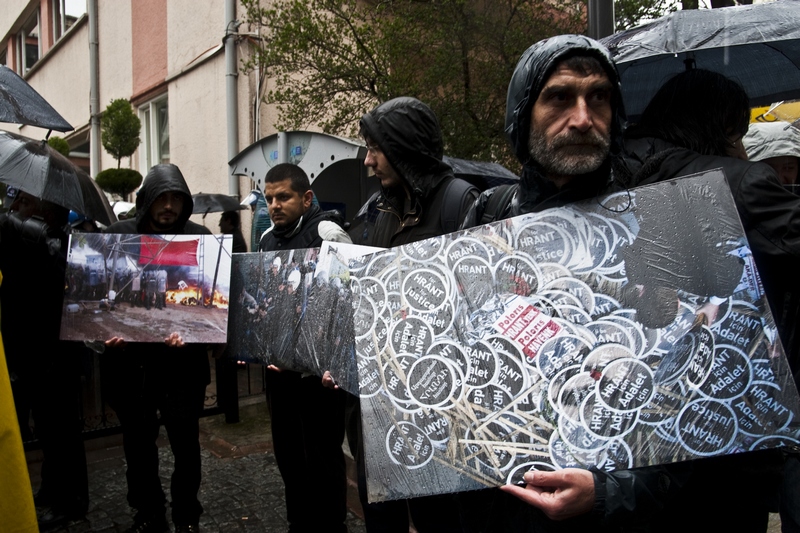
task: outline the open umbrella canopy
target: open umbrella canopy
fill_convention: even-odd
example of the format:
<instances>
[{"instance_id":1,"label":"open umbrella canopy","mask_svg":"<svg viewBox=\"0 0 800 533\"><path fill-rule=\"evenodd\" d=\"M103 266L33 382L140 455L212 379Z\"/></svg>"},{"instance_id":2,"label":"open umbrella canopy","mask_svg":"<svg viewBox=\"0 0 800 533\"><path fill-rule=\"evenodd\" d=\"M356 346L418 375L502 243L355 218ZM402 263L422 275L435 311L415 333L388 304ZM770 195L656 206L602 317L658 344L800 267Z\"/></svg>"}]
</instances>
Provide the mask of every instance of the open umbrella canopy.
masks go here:
<instances>
[{"instance_id":1,"label":"open umbrella canopy","mask_svg":"<svg viewBox=\"0 0 800 533\"><path fill-rule=\"evenodd\" d=\"M209 213L242 210L248 206L241 205L237 197L220 194L199 193L192 196L194 204L193 210L193 214L201 214L205 215Z\"/></svg>"},{"instance_id":2,"label":"open umbrella canopy","mask_svg":"<svg viewBox=\"0 0 800 533\"><path fill-rule=\"evenodd\" d=\"M672 76L693 67L716 71L740 83L747 93L753 106L767 106L778 101L800 97L800 0L780 0L769 3L714 9L677 11L647 24L609 36L601 41L611 51L620 73L625 107L630 121L635 122L658 89Z\"/></svg>"},{"instance_id":3,"label":"open umbrella canopy","mask_svg":"<svg viewBox=\"0 0 800 533\"><path fill-rule=\"evenodd\" d=\"M59 153L51 148L45 141L36 141L0 130L0 182L23 191L34 196L67 208L105 225L113 223L116 219L107 199L94 180Z\"/></svg>"},{"instance_id":4,"label":"open umbrella canopy","mask_svg":"<svg viewBox=\"0 0 800 533\"><path fill-rule=\"evenodd\" d=\"M11 69L4 65L0 65L0 122L28 125L64 132L74 129L47 101L24 80Z\"/></svg>"}]
</instances>

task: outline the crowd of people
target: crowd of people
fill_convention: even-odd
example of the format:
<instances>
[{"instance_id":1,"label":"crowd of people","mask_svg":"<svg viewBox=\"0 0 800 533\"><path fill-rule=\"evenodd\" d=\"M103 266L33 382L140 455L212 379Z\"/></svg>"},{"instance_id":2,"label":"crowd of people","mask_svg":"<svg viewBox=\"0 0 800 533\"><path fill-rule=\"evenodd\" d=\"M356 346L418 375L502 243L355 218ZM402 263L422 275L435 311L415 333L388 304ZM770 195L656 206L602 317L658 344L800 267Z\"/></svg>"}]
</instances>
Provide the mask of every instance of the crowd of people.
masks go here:
<instances>
[{"instance_id":1,"label":"crowd of people","mask_svg":"<svg viewBox=\"0 0 800 533\"><path fill-rule=\"evenodd\" d=\"M367 146L366 164L380 183L380 193L369 202L376 209L348 234L313 202L310 181L301 168L287 163L275 166L265 176L264 198L273 224L261 237L258 251L308 249L329 241L392 247L499 220L715 168L724 170L793 372L800 370L800 336L794 331L800 313L800 292L796 274L800 261L800 198L787 188L797 181L800 147L796 130L784 124L749 125L750 110L747 95L738 83L713 72L694 68L669 79L654 97L636 124L627 125L619 77L610 53L597 42L580 35L563 35L537 42L522 55L509 83L505 130L523 170L517 186L480 192L456 176L442 160L444 148L439 123L429 106L406 96L382 103L360 119L360 133ZM780 510L784 532L800 531L797 455L774 450L614 472L575 469L527 472L524 485L379 503L368 502L359 398L340 391L329 372L321 378L271 366L267 374L267 394L276 459L284 481L289 532L346 531L346 483L342 445L345 433L357 465L359 492L368 532L408 532L410 519L419 533L513 531L766 531L768 512ZM131 532L167 532L166 497L159 480L156 444L160 420L164 423L176 461L170 486L171 518L177 531L198 531L202 507L197 497L201 479L198 426L209 369L206 347L186 344L173 334L162 344L136 344L109 338L101 362L108 400L122 422L130 505L136 512ZM17 397L31 400L47 463L42 489L57 521L85 514L88 500L82 445L48 447L51 431L80 435L72 412L59 424L49 425L37 402L54 403L55 395L71 396L74 382L64 378L57 328L40 336L43 356L54 377L47 385L48 398L24 387L30 370L21 329L3 315L3 333ZM0 292L3 308L11 308L19 287L14 281L34 275L54 281L65 270L63 233L66 212L21 196L0 224L0 267L6 279ZM208 233L207 229L189 221L193 200L178 167L159 164L150 170L137 197L137 218L112 224L107 233ZM14 238L17 218L29 219L34 208L47 225L47 239L57 239L34 264L48 274L8 261L7 247L29 245ZM53 307L53 324L57 325L61 303ZM69 479L72 486L58 486L58 480ZM238 219L225 223L238 229Z\"/></svg>"}]
</instances>

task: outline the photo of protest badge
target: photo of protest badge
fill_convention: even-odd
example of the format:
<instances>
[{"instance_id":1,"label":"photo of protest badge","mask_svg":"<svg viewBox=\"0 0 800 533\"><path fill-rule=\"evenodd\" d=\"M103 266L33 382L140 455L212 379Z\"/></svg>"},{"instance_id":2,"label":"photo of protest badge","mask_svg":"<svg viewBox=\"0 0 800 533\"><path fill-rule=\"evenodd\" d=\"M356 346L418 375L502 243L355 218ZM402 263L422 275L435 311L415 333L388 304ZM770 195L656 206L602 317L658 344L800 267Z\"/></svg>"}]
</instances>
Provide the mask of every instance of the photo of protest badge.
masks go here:
<instances>
[{"instance_id":1,"label":"photo of protest badge","mask_svg":"<svg viewBox=\"0 0 800 533\"><path fill-rule=\"evenodd\" d=\"M551 408L560 414L560 406L558 401L561 390L569 379L581 372L580 366L574 365L562 369L548 382L547 399Z\"/></svg>"},{"instance_id":2,"label":"photo of protest badge","mask_svg":"<svg viewBox=\"0 0 800 533\"><path fill-rule=\"evenodd\" d=\"M542 287L542 290L558 290L568 292L577 298L581 303L581 308L590 314L594 311L594 293L586 283L575 278L559 278Z\"/></svg>"},{"instance_id":3,"label":"photo of protest badge","mask_svg":"<svg viewBox=\"0 0 800 533\"><path fill-rule=\"evenodd\" d=\"M685 375L686 382L691 387L696 388L702 386L710 374L714 359L715 345L713 333L707 326L702 326L699 331L687 334L694 336L695 342L695 348Z\"/></svg>"},{"instance_id":4,"label":"photo of protest badge","mask_svg":"<svg viewBox=\"0 0 800 533\"><path fill-rule=\"evenodd\" d=\"M633 353L626 346L614 344L604 344L593 348L591 352L587 355L581 366L582 370L592 372L594 377L598 379L601 374L607 365L616 360L621 359L634 358Z\"/></svg>"},{"instance_id":5,"label":"photo of protest badge","mask_svg":"<svg viewBox=\"0 0 800 533\"><path fill-rule=\"evenodd\" d=\"M731 345L747 353L752 353L752 346L760 337L759 332L762 328L759 309L751 304L741 301L734 301L728 314L724 320L714 325L713 330L716 335L718 343Z\"/></svg>"},{"instance_id":6,"label":"photo of protest badge","mask_svg":"<svg viewBox=\"0 0 800 533\"><path fill-rule=\"evenodd\" d=\"M612 314L603 318L603 320L615 323L623 327L625 331L629 334L632 344L628 345L628 346L638 358L644 354L647 342L642 326L637 322L620 314Z\"/></svg>"},{"instance_id":7,"label":"photo of protest badge","mask_svg":"<svg viewBox=\"0 0 800 533\"><path fill-rule=\"evenodd\" d=\"M549 317L535 307L526 299L520 296L513 296L503 302L504 311L498 319L494 322L493 327L499 332L521 345L524 355L531 360L536 357L541 347L545 342L559 333L562 328Z\"/></svg>"},{"instance_id":8,"label":"photo of protest badge","mask_svg":"<svg viewBox=\"0 0 800 533\"><path fill-rule=\"evenodd\" d=\"M540 284L543 286L558 278L569 277L573 277L569 269L558 263L549 262L547 263L541 263L537 265L540 271Z\"/></svg>"},{"instance_id":9,"label":"photo of protest badge","mask_svg":"<svg viewBox=\"0 0 800 533\"><path fill-rule=\"evenodd\" d=\"M571 335L560 335L546 341L542 346L539 352L538 357L531 359L526 358L526 363L530 365L535 365L546 379L553 379L558 372L567 367L581 364L586 358L592 350L592 346L583 339L579 337Z\"/></svg>"},{"instance_id":10,"label":"photo of protest badge","mask_svg":"<svg viewBox=\"0 0 800 533\"><path fill-rule=\"evenodd\" d=\"M387 433L385 442L387 454L393 463L411 470L423 467L433 458L434 451L432 443L423 430L410 422L400 421L390 427Z\"/></svg>"},{"instance_id":11,"label":"photo of protest badge","mask_svg":"<svg viewBox=\"0 0 800 533\"><path fill-rule=\"evenodd\" d=\"M487 265L491 263L490 254L487 246L477 239L469 237L461 237L452 241L447 248L445 252L445 263L450 269L455 271L455 266L458 261L467 257L485 260Z\"/></svg>"},{"instance_id":12,"label":"photo of protest badge","mask_svg":"<svg viewBox=\"0 0 800 533\"><path fill-rule=\"evenodd\" d=\"M591 319L590 315L581 307L568 305L557 306L556 309L560 316L572 323L583 325L590 323Z\"/></svg>"},{"instance_id":13,"label":"photo of protest badge","mask_svg":"<svg viewBox=\"0 0 800 533\"><path fill-rule=\"evenodd\" d=\"M515 241L516 248L528 254L535 263L552 262L567 265L570 259L575 246L572 238L563 230L553 224L535 221L520 228Z\"/></svg>"},{"instance_id":14,"label":"photo of protest badge","mask_svg":"<svg viewBox=\"0 0 800 533\"><path fill-rule=\"evenodd\" d=\"M619 359L608 364L604 369L600 378L597 382L597 399L612 411L625 412L638 410L649 402L653 394L654 388L654 378L651 369L642 361L635 359Z\"/></svg>"},{"instance_id":15,"label":"photo of protest badge","mask_svg":"<svg viewBox=\"0 0 800 533\"><path fill-rule=\"evenodd\" d=\"M767 359L751 359L751 364L754 380L756 381L779 382L774 372L771 361Z\"/></svg>"},{"instance_id":16,"label":"photo of protest badge","mask_svg":"<svg viewBox=\"0 0 800 533\"><path fill-rule=\"evenodd\" d=\"M582 308L582 303L577 297L565 291L559 290L544 290L537 293L537 296L546 297L555 307L572 306Z\"/></svg>"},{"instance_id":17,"label":"photo of protest badge","mask_svg":"<svg viewBox=\"0 0 800 533\"><path fill-rule=\"evenodd\" d=\"M586 328L595 336L597 345L606 344L619 344L625 346L633 352L632 348L633 342L628 331L618 323L602 319L586 324Z\"/></svg>"},{"instance_id":18,"label":"photo of protest badge","mask_svg":"<svg viewBox=\"0 0 800 533\"><path fill-rule=\"evenodd\" d=\"M488 262L481 258L473 257L465 257L456 261L453 268L453 272L462 297L465 299L470 309L473 310L480 308L494 293L494 274Z\"/></svg>"},{"instance_id":19,"label":"photo of protest badge","mask_svg":"<svg viewBox=\"0 0 800 533\"><path fill-rule=\"evenodd\" d=\"M610 296L596 292L594 294L594 306L591 314L592 320L597 320L617 310L621 307L618 301Z\"/></svg>"},{"instance_id":20,"label":"photo of protest badge","mask_svg":"<svg viewBox=\"0 0 800 533\"><path fill-rule=\"evenodd\" d=\"M572 422L577 424L581 423L581 407L588 396L594 394L596 382L589 372L582 372L576 374L569 378L559 390L557 401L558 405L558 412Z\"/></svg>"},{"instance_id":21,"label":"photo of protest badge","mask_svg":"<svg viewBox=\"0 0 800 533\"><path fill-rule=\"evenodd\" d=\"M580 407L580 421L589 432L594 435L601 438L620 438L625 436L631 432L637 424L639 417L639 412L635 411L622 412L616 412L609 409L596 399L596 392L593 391L586 396Z\"/></svg>"},{"instance_id":22,"label":"photo of protest badge","mask_svg":"<svg viewBox=\"0 0 800 533\"><path fill-rule=\"evenodd\" d=\"M443 249L445 240L443 236L438 236L402 245L400 248L404 256L414 261L428 261L436 257Z\"/></svg>"},{"instance_id":23,"label":"photo of protest badge","mask_svg":"<svg viewBox=\"0 0 800 533\"><path fill-rule=\"evenodd\" d=\"M370 358L366 358L359 356L357 359L358 381L361 398L369 398L374 396L379 393L382 389L381 370L376 359Z\"/></svg>"},{"instance_id":24,"label":"photo of protest badge","mask_svg":"<svg viewBox=\"0 0 800 533\"><path fill-rule=\"evenodd\" d=\"M497 355L493 348L487 343L483 341L479 341L472 344L464 345L464 350L469 361L469 372L465 377L467 385L474 388L480 388L485 387L495 381L499 368L499 364Z\"/></svg>"},{"instance_id":25,"label":"photo of protest badge","mask_svg":"<svg viewBox=\"0 0 800 533\"><path fill-rule=\"evenodd\" d=\"M544 462L532 461L517 465L510 473L506 480L506 484L520 485L522 486L526 485L524 478L524 473L534 471L550 472L555 471L555 467L552 465Z\"/></svg>"},{"instance_id":26,"label":"photo of protest badge","mask_svg":"<svg viewBox=\"0 0 800 533\"><path fill-rule=\"evenodd\" d=\"M526 296L533 293L537 292L539 285L539 279L541 276L537 267L531 262L521 257L515 256L508 256L499 260L494 267L495 288L495 292L515 294Z\"/></svg>"},{"instance_id":27,"label":"photo of protest badge","mask_svg":"<svg viewBox=\"0 0 800 533\"><path fill-rule=\"evenodd\" d=\"M742 350L733 346L721 344L715 347L713 362L708 376L697 390L706 397L721 400L729 400L744 395L752 380L752 371L750 360Z\"/></svg>"},{"instance_id":28,"label":"photo of protest badge","mask_svg":"<svg viewBox=\"0 0 800 533\"><path fill-rule=\"evenodd\" d=\"M387 292L384 286L377 278L369 277L364 277L359 279L359 293L360 297L366 297L374 304L375 308L376 314L382 314L386 305Z\"/></svg>"},{"instance_id":29,"label":"photo of protest badge","mask_svg":"<svg viewBox=\"0 0 800 533\"><path fill-rule=\"evenodd\" d=\"M423 320L415 317L407 317L407 318L399 320L391 327L390 332L389 343L394 353L409 353L419 356L424 355L433 343L433 331L430 325Z\"/></svg>"},{"instance_id":30,"label":"photo of protest badge","mask_svg":"<svg viewBox=\"0 0 800 533\"><path fill-rule=\"evenodd\" d=\"M499 371L496 378L495 383L500 387L507 391L512 397L516 397L528 388L528 370L522 366L521 358L508 352L501 348L495 348L499 364ZM492 346L496 346L489 341Z\"/></svg>"},{"instance_id":31,"label":"photo of protest badge","mask_svg":"<svg viewBox=\"0 0 800 533\"><path fill-rule=\"evenodd\" d=\"M418 268L409 271L403 280L401 291L409 305L413 309L420 312L431 312L439 310L449 298L449 285L441 275L430 269L422 268Z\"/></svg>"},{"instance_id":32,"label":"photo of protest badge","mask_svg":"<svg viewBox=\"0 0 800 533\"><path fill-rule=\"evenodd\" d=\"M780 432L788 425L793 416L792 409L796 409L797 405L786 404L781 398L781 389L777 384L768 382L754 382L743 396L734 400L732 404L733 409L737 416L739 430L746 435L754 437L759 437Z\"/></svg>"},{"instance_id":33,"label":"photo of protest badge","mask_svg":"<svg viewBox=\"0 0 800 533\"><path fill-rule=\"evenodd\" d=\"M725 451L733 442L738 429L736 415L728 405L720 401L714 400L698 399L687 404L678 416L675 426L679 440L686 449L699 456L710 456L717 455Z\"/></svg>"},{"instance_id":34,"label":"photo of protest badge","mask_svg":"<svg viewBox=\"0 0 800 533\"><path fill-rule=\"evenodd\" d=\"M418 404L424 408L440 408L446 404L450 403L456 390L457 374L454 364L439 356L429 355L420 358L413 362L407 374L407 385L410 397Z\"/></svg>"},{"instance_id":35,"label":"photo of protest badge","mask_svg":"<svg viewBox=\"0 0 800 533\"><path fill-rule=\"evenodd\" d=\"M449 416L444 412L434 409L421 409L413 413L413 421L416 426L422 429L425 434L435 447L443 449L451 437L452 423Z\"/></svg>"}]
</instances>

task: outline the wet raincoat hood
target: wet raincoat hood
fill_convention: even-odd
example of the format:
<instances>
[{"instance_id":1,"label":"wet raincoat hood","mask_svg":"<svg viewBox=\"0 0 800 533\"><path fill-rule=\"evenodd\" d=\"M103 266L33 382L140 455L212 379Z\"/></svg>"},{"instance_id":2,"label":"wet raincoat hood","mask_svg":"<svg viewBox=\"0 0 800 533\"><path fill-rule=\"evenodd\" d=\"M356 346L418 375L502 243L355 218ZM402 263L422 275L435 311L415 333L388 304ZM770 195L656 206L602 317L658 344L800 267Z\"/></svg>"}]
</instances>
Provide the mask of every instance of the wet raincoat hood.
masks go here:
<instances>
[{"instance_id":1,"label":"wet raincoat hood","mask_svg":"<svg viewBox=\"0 0 800 533\"><path fill-rule=\"evenodd\" d=\"M576 56L590 56L599 60L614 88L610 154L615 159L621 152L623 130L626 122L618 73L608 50L598 42L581 35L560 35L535 43L523 53L516 67L509 84L506 110L505 131L516 157L523 165L523 171L520 203L537 202L540 198L559 194L555 186L544 178L537 163L531 160L528 147L532 108L547 80L561 61ZM611 175L609 166L607 162L594 173L574 180L573 186L581 186L588 183L600 189L606 186ZM523 207L523 212L530 210Z\"/></svg>"},{"instance_id":2,"label":"wet raincoat hood","mask_svg":"<svg viewBox=\"0 0 800 533\"><path fill-rule=\"evenodd\" d=\"M361 136L368 138L380 148L393 168L408 184L415 197L424 198L446 177L452 175L452 169L442 161L443 153L443 144L439 122L431 109L421 101L410 97L399 97L383 103L362 117L360 123Z\"/></svg>"},{"instance_id":3,"label":"wet raincoat hood","mask_svg":"<svg viewBox=\"0 0 800 533\"><path fill-rule=\"evenodd\" d=\"M146 230L150 207L158 196L166 192L177 192L184 195L183 209L174 225L176 232L181 232L193 211L193 202L189 188L181 172L177 166L172 164L160 164L152 167L146 176L136 198L136 226L138 231L144 233Z\"/></svg>"},{"instance_id":4,"label":"wet raincoat hood","mask_svg":"<svg viewBox=\"0 0 800 533\"><path fill-rule=\"evenodd\" d=\"M749 160L754 161L762 161L768 158L786 156L800 157L800 130L784 122L773 122L769 123L754 123L750 125L747 134L742 138Z\"/></svg>"}]
</instances>

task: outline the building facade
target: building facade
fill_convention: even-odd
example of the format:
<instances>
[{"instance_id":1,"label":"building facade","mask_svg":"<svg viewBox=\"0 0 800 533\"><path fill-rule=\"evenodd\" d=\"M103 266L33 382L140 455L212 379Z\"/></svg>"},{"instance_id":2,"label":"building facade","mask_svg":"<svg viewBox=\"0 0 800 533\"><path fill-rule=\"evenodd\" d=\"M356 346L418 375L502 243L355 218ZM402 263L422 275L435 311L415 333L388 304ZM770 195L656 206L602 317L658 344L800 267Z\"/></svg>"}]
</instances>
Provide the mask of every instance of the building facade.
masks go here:
<instances>
[{"instance_id":1,"label":"building facade","mask_svg":"<svg viewBox=\"0 0 800 533\"><path fill-rule=\"evenodd\" d=\"M96 94L96 116L115 98L129 98L142 122L141 143L129 164L144 175L153 164L170 162L180 166L193 193L203 192L247 195L253 183L245 177L229 180L228 162L237 152L265 135L272 134L276 110L259 102L262 91L256 74L239 73L238 63L249 54L248 35L236 33L239 25L226 19L233 13L234 20L242 11L236 0L112 0L3 0L0 4L0 61L22 76L76 129L64 135L71 148L70 158L93 175L104 169L116 167L117 161L102 149L97 128L92 129L92 96ZM36 127L0 124L0 128L41 139L48 133ZM226 36L234 43L234 68L225 50ZM215 230L216 217L205 224ZM96 21L96 38L92 39L92 24Z\"/></svg>"}]
</instances>

